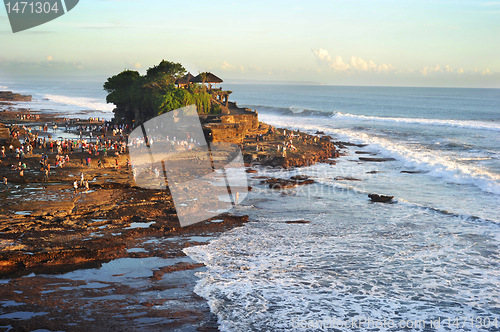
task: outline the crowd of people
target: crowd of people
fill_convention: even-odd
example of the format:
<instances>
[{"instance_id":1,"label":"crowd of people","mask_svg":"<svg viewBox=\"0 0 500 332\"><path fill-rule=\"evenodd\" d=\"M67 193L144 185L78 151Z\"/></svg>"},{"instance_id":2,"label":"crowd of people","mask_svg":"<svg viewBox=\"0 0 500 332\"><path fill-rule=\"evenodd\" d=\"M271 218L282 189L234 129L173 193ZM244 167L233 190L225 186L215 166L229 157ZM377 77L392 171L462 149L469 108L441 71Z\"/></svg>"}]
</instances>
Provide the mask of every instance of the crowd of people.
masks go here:
<instances>
[{"instance_id":1,"label":"crowd of people","mask_svg":"<svg viewBox=\"0 0 500 332\"><path fill-rule=\"evenodd\" d=\"M70 135L60 134L66 136L71 136L72 130L89 132L97 135L91 135L87 138L80 137L75 139L60 137L53 139L51 134L44 134L48 131L49 123L40 126L12 125L10 131L12 141L20 140L16 147L11 143L2 146L0 152L0 165L4 157L14 158L19 160L18 164L11 164L11 171L18 171L20 182L25 182L25 171L29 168L23 160L29 156L33 155L34 150L41 155L40 162L40 171L43 176L43 181L48 181L52 163L53 169L66 167L70 161L70 156L76 152L86 153L87 157L81 158L82 164L92 168L90 156L99 156L97 167L103 167L105 163L102 157L110 155L115 157L115 166L118 167L118 157L127 152L127 137L125 132L130 129L128 125L114 125L110 122L103 122L96 118L89 118L89 122L97 124L85 125L73 119L65 119L66 125L66 130ZM56 122L52 126L54 131L58 130ZM23 114L20 119L32 119ZM3 182L6 186L8 181L5 175ZM56 154L50 158L53 162L49 162L49 155ZM127 159L127 167L130 167L130 161ZM80 184L85 188L85 183Z\"/></svg>"}]
</instances>

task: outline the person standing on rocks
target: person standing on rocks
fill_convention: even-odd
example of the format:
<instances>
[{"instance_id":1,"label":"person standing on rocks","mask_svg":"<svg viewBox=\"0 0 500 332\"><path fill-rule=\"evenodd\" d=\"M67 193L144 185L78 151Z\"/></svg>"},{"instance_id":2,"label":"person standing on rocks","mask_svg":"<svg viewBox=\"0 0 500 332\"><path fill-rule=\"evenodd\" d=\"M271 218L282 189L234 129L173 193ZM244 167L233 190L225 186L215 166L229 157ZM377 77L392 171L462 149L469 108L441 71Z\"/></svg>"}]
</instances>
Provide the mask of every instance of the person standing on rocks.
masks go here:
<instances>
[{"instance_id":1,"label":"person standing on rocks","mask_svg":"<svg viewBox=\"0 0 500 332\"><path fill-rule=\"evenodd\" d=\"M82 171L80 178L80 186L81 186L83 187L85 179L84 178L84 174Z\"/></svg>"},{"instance_id":2,"label":"person standing on rocks","mask_svg":"<svg viewBox=\"0 0 500 332\"><path fill-rule=\"evenodd\" d=\"M6 177L4 175L3 180L3 184L6 185L7 185L8 182Z\"/></svg>"},{"instance_id":3,"label":"person standing on rocks","mask_svg":"<svg viewBox=\"0 0 500 332\"><path fill-rule=\"evenodd\" d=\"M78 192L78 184L76 180L75 180L73 184L74 192L75 196Z\"/></svg>"},{"instance_id":4,"label":"person standing on rocks","mask_svg":"<svg viewBox=\"0 0 500 332\"><path fill-rule=\"evenodd\" d=\"M89 184L87 179L85 182L85 193L87 193L89 189Z\"/></svg>"},{"instance_id":5,"label":"person standing on rocks","mask_svg":"<svg viewBox=\"0 0 500 332\"><path fill-rule=\"evenodd\" d=\"M25 183L24 173L24 169L21 168L20 173L20 181L23 183Z\"/></svg>"},{"instance_id":6,"label":"person standing on rocks","mask_svg":"<svg viewBox=\"0 0 500 332\"><path fill-rule=\"evenodd\" d=\"M48 168L45 168L44 173L44 181L47 182L48 182L49 178L49 172Z\"/></svg>"}]
</instances>

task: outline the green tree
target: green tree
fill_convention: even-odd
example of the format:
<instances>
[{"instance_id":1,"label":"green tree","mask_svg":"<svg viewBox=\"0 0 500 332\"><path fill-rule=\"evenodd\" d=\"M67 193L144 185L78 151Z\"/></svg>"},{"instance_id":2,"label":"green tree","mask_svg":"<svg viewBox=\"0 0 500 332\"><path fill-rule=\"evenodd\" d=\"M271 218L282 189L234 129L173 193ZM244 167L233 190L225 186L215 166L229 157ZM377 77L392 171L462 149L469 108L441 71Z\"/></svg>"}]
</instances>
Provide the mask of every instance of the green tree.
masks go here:
<instances>
[{"instance_id":1,"label":"green tree","mask_svg":"<svg viewBox=\"0 0 500 332\"><path fill-rule=\"evenodd\" d=\"M163 60L156 66L152 67L147 70L147 77L151 78L155 78L160 75L167 75L163 77L169 77L172 81L182 76L186 73L186 69L179 63L176 63L168 61Z\"/></svg>"},{"instance_id":2,"label":"green tree","mask_svg":"<svg viewBox=\"0 0 500 332\"><path fill-rule=\"evenodd\" d=\"M196 105L199 113L207 113L218 111L217 107L212 110L212 96L206 92L206 88L204 84L208 73L202 73L203 84L193 84L186 89L180 89L175 86L175 79L185 74L186 70L181 64L162 60L158 65L148 69L146 75L142 76L136 71L126 70L118 74L107 79L104 84L104 88L108 93L105 101L117 105L114 111L116 120L123 122L135 121L136 125L144 122L153 117L175 109L194 104Z\"/></svg>"},{"instance_id":3,"label":"green tree","mask_svg":"<svg viewBox=\"0 0 500 332\"><path fill-rule=\"evenodd\" d=\"M137 71L125 70L119 74L111 77L107 79L103 86L108 93L106 99L107 103L113 103L118 106L119 104L123 104L132 102L133 96L132 87L133 89L135 83L140 79L141 75Z\"/></svg>"}]
</instances>

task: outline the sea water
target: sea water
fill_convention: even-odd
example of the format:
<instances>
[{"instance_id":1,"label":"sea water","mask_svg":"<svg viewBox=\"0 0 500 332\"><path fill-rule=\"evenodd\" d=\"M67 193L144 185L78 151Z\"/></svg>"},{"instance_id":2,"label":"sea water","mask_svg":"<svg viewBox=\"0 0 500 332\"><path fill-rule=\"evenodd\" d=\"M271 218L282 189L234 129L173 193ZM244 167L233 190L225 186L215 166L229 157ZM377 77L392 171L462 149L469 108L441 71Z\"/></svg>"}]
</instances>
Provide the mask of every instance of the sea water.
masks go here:
<instances>
[{"instance_id":1,"label":"sea water","mask_svg":"<svg viewBox=\"0 0 500 332\"><path fill-rule=\"evenodd\" d=\"M113 117L112 110L116 107L112 104L106 104L106 92L103 88L106 77L94 76L96 77L66 77L64 76L56 77L24 76L20 76L15 78L0 78L0 90L6 90L28 95L32 95L32 102L15 102L17 107L25 108L37 112L41 112L51 114L60 114L61 117L86 119L90 117L96 117L108 120Z\"/></svg>"},{"instance_id":2,"label":"sea water","mask_svg":"<svg viewBox=\"0 0 500 332\"><path fill-rule=\"evenodd\" d=\"M342 149L347 155L339 158L336 165L317 164L309 167L287 171L259 168L259 176L288 177L304 173L317 181L313 185L278 191L270 190L257 179L248 179L254 189L239 209L239 213L249 214L253 222L224 234L207 245L189 248L184 251L194 259L207 265L209 270L199 273L200 281L195 291L207 299L223 331L265 331L360 330L399 331L405 328L423 331L500 331L500 89L478 89L242 85L227 87L239 105L257 110L260 120L276 126L311 133L321 131L337 140L360 144ZM371 193L395 196L393 204L372 203L367 196ZM394 160L378 163L361 161L359 157L390 158ZM307 219L310 224L289 224L284 221ZM338 180L347 176L361 181Z\"/></svg>"},{"instance_id":3,"label":"sea water","mask_svg":"<svg viewBox=\"0 0 500 332\"><path fill-rule=\"evenodd\" d=\"M207 299L223 331L346 331L357 330L400 331L404 329L422 331L500 331L500 89L470 89L257 85L226 85L224 89L232 90L231 101L258 111L260 120L276 126L311 133L322 131L334 139L361 144L340 149L348 154L340 157L335 165L318 164L286 171L259 167L259 174L249 174L249 183L254 189L235 212L250 215L252 222L228 232L206 244L184 250L193 259L206 264L207 271L198 273L197 293ZM82 117L91 116L111 118L113 105L106 104L101 80L63 79L53 80L29 80L0 82L1 88L33 95L36 101L20 105L34 109ZM274 192L253 176L288 177L304 173L317 181L312 185ZM367 197L371 193L395 196L393 204L372 203ZM360 161L359 157L391 158L395 160L378 163ZM290 224L285 222L298 219L311 221L307 224ZM349 176L360 181L338 180Z\"/></svg>"}]
</instances>

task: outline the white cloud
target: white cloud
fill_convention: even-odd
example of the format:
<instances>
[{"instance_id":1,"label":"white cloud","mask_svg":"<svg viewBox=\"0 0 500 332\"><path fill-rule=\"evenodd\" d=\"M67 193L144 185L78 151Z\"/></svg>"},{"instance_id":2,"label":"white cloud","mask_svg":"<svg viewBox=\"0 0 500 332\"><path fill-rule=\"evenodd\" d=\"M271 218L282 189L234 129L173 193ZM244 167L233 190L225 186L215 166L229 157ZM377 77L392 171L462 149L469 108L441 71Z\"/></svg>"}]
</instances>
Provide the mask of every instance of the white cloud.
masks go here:
<instances>
[{"instance_id":1,"label":"white cloud","mask_svg":"<svg viewBox=\"0 0 500 332\"><path fill-rule=\"evenodd\" d=\"M46 57L47 61L53 61L53 57L50 55Z\"/></svg>"},{"instance_id":2,"label":"white cloud","mask_svg":"<svg viewBox=\"0 0 500 332\"><path fill-rule=\"evenodd\" d=\"M351 56L350 60L350 64L353 69L356 69L362 71L366 71L371 70L377 68L375 64L371 59L367 62L361 58L359 57Z\"/></svg>"},{"instance_id":3,"label":"white cloud","mask_svg":"<svg viewBox=\"0 0 500 332\"><path fill-rule=\"evenodd\" d=\"M439 65L435 65L437 66L433 68L427 66L420 70L419 71L423 76L427 76L432 73L434 72L443 71L441 70Z\"/></svg>"},{"instance_id":4,"label":"white cloud","mask_svg":"<svg viewBox=\"0 0 500 332\"><path fill-rule=\"evenodd\" d=\"M493 73L494 72L492 72L488 69L485 70L480 74L485 75L489 75Z\"/></svg>"},{"instance_id":5,"label":"white cloud","mask_svg":"<svg viewBox=\"0 0 500 332\"><path fill-rule=\"evenodd\" d=\"M395 70L394 66L391 64L385 64L377 65L371 60L367 61L355 56L351 56L349 63L344 62L341 56L332 57L328 52L328 51L321 48L317 50L313 49L312 50L317 59L320 64L327 65L336 71L355 72L387 72Z\"/></svg>"},{"instance_id":6,"label":"white cloud","mask_svg":"<svg viewBox=\"0 0 500 332\"><path fill-rule=\"evenodd\" d=\"M329 55L328 51L321 48L317 49L319 50L312 49L312 50L320 64L325 64L332 68L336 71L345 71L350 68L349 64L345 63L340 55L333 58Z\"/></svg>"},{"instance_id":7,"label":"white cloud","mask_svg":"<svg viewBox=\"0 0 500 332\"><path fill-rule=\"evenodd\" d=\"M127 66L130 68L140 69L142 67L140 63L137 63L127 62Z\"/></svg>"},{"instance_id":8,"label":"white cloud","mask_svg":"<svg viewBox=\"0 0 500 332\"><path fill-rule=\"evenodd\" d=\"M229 70L233 68L234 66L225 61L224 60L220 67L224 70Z\"/></svg>"},{"instance_id":9,"label":"white cloud","mask_svg":"<svg viewBox=\"0 0 500 332\"><path fill-rule=\"evenodd\" d=\"M455 70L448 65L445 66L445 71L448 72L452 72Z\"/></svg>"},{"instance_id":10,"label":"white cloud","mask_svg":"<svg viewBox=\"0 0 500 332\"><path fill-rule=\"evenodd\" d=\"M324 61L329 62L332 60L330 55L329 55L328 51L321 48L317 49L319 50L312 50L315 55L319 61Z\"/></svg>"},{"instance_id":11,"label":"white cloud","mask_svg":"<svg viewBox=\"0 0 500 332\"><path fill-rule=\"evenodd\" d=\"M391 71L395 69L393 65L391 64L383 64L378 66L378 72L387 72Z\"/></svg>"},{"instance_id":12,"label":"white cloud","mask_svg":"<svg viewBox=\"0 0 500 332\"><path fill-rule=\"evenodd\" d=\"M336 70L337 71L345 71L349 69L351 67L346 63L344 62L341 56L337 56L331 61L330 62L330 67Z\"/></svg>"},{"instance_id":13,"label":"white cloud","mask_svg":"<svg viewBox=\"0 0 500 332\"><path fill-rule=\"evenodd\" d=\"M463 74L464 72L463 68L461 68L457 70L458 75L459 74Z\"/></svg>"},{"instance_id":14,"label":"white cloud","mask_svg":"<svg viewBox=\"0 0 500 332\"><path fill-rule=\"evenodd\" d=\"M263 69L264 68L254 65L253 65L249 67L250 70L255 71L262 71Z\"/></svg>"}]
</instances>

